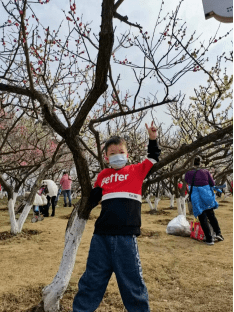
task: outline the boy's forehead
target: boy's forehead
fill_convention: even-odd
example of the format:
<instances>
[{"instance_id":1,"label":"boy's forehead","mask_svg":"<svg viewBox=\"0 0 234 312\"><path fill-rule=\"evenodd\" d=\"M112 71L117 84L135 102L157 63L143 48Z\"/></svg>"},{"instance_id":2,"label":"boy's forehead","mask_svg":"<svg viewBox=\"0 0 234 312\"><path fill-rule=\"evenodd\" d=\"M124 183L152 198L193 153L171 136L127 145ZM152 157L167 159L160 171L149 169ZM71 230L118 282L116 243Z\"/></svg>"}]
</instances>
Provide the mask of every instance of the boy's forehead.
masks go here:
<instances>
[{"instance_id":1,"label":"boy's forehead","mask_svg":"<svg viewBox=\"0 0 234 312\"><path fill-rule=\"evenodd\" d=\"M112 150L116 150L120 149L127 150L126 146L124 145L126 144L121 143L119 144L111 144L108 148L108 152Z\"/></svg>"}]
</instances>

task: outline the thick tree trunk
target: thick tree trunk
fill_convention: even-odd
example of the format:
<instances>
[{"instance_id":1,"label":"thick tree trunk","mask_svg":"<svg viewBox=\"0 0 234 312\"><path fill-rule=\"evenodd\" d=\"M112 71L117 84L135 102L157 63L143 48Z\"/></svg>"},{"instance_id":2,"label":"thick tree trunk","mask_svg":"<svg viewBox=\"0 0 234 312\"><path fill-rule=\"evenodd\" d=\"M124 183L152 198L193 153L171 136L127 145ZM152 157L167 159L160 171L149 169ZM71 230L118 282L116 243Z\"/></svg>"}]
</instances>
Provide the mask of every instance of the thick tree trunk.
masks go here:
<instances>
[{"instance_id":1,"label":"thick tree trunk","mask_svg":"<svg viewBox=\"0 0 234 312\"><path fill-rule=\"evenodd\" d=\"M71 137L68 132L67 143L73 155L74 161L76 168L78 179L79 179L82 191L82 198L77 202L68 222L65 237L65 244L63 254L58 271L52 282L44 288L42 292L43 296L43 304L45 312L58 312L60 309L60 301L68 286L75 263L76 256L83 232L91 210L88 200L90 192L92 188L89 176L89 171L87 162L82 153L82 150L76 137Z\"/></svg>"},{"instance_id":2,"label":"thick tree trunk","mask_svg":"<svg viewBox=\"0 0 234 312\"><path fill-rule=\"evenodd\" d=\"M38 92L34 92L37 99L41 105L44 117L53 129L64 138L73 155L75 165L79 182L81 187L81 192L82 196L80 201L76 206L68 222L65 238L65 247L59 269L52 283L43 289L43 294L44 310L47 312L55 312L59 311L59 302L63 295L66 289L70 279L75 262L76 255L84 229L90 213L90 207L88 202L88 198L92 187L90 179L88 166L76 136L77 136L84 123L88 114L99 98L108 88L107 82L107 78L112 50L114 41L114 34L112 22L114 9L114 0L102 0L102 19L101 30L99 40L99 50L97 59L95 83L82 106L71 127L66 128L58 119L46 96Z\"/></svg>"},{"instance_id":3,"label":"thick tree trunk","mask_svg":"<svg viewBox=\"0 0 234 312\"><path fill-rule=\"evenodd\" d=\"M13 197L9 197L8 200L8 211L10 218L11 228L11 232L12 234L16 234L19 233L18 221L16 220L14 206L15 208L15 204L17 197L18 194L14 192L13 195Z\"/></svg>"},{"instance_id":4,"label":"thick tree trunk","mask_svg":"<svg viewBox=\"0 0 234 312\"><path fill-rule=\"evenodd\" d=\"M65 245L62 259L60 264L59 269L51 284L45 287L43 290L44 312L55 312L59 311L60 300L68 286L75 263L76 255L87 220L80 219L77 214L74 218L70 229L67 230L65 238Z\"/></svg>"},{"instance_id":5,"label":"thick tree trunk","mask_svg":"<svg viewBox=\"0 0 234 312\"><path fill-rule=\"evenodd\" d=\"M22 230L24 224L32 207L34 205L27 203L26 204L18 220L18 232L19 234Z\"/></svg>"}]
</instances>

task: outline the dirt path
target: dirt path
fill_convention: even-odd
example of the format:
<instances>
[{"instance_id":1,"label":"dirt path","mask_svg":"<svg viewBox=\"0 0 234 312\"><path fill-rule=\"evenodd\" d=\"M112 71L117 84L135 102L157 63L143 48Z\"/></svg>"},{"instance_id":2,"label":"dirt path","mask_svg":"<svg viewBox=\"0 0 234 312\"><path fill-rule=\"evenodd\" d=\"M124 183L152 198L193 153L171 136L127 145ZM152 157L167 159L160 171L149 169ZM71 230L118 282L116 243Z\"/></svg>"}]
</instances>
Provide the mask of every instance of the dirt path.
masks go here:
<instances>
[{"instance_id":1,"label":"dirt path","mask_svg":"<svg viewBox=\"0 0 234 312\"><path fill-rule=\"evenodd\" d=\"M194 312L198 311L215 312L232 312L233 308L233 214L232 197L226 202L220 202L220 207L216 212L225 240L212 246L184 237L171 236L166 234L166 224L178 214L176 210L169 209L169 200L162 200L159 204L159 212L155 215L148 214L149 208L147 204L143 204L142 211L142 223L143 235L138 238L139 248L143 270L143 275L148 288L151 308L152 312L174 311L179 312ZM50 283L58 270L64 246L64 237L67 221L67 217L70 213L72 208L63 208L60 201L54 218L49 217L40 222L30 223L32 213L28 218L24 227L24 233L14 237L4 239L3 232L9 231L9 220L5 202L0 200L0 230L1 234L0 247L0 268L1 272L0 295L0 312L22 312L30 311L32 307L40 301L40 295L42 287ZM76 263L68 289L62 301L62 311L67 312L72 310L72 302L77 289L77 282L84 271L95 220L101 209L97 207L92 211L91 218L87 224L78 252ZM124 310L122 302L114 275L113 274L103 300L97 312L123 312ZM192 216L188 216L188 220L192 220Z\"/></svg>"}]
</instances>

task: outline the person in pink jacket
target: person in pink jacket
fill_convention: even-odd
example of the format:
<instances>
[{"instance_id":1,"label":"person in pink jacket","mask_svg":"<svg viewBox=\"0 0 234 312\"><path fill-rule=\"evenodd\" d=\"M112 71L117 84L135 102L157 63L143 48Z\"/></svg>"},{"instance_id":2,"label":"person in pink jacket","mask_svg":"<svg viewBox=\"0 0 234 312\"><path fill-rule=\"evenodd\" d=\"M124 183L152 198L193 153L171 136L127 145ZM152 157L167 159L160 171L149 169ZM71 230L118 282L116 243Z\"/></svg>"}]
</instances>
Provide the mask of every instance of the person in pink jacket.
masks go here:
<instances>
[{"instance_id":1,"label":"person in pink jacket","mask_svg":"<svg viewBox=\"0 0 234 312\"><path fill-rule=\"evenodd\" d=\"M60 184L62 188L64 199L64 207L67 207L67 198L68 196L69 203L69 207L71 207L71 188L72 180L70 176L69 177L68 172L64 171L63 174L63 175L60 181Z\"/></svg>"}]
</instances>

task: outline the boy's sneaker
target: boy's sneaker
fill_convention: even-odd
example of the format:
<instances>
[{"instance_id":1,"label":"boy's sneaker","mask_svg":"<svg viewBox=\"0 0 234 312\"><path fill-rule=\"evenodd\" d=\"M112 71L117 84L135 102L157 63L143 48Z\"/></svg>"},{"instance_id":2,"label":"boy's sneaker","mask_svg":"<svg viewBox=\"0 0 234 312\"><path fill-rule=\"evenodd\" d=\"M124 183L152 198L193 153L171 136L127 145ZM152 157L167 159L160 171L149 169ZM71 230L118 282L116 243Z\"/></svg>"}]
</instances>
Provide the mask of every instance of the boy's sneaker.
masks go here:
<instances>
[{"instance_id":1,"label":"boy's sneaker","mask_svg":"<svg viewBox=\"0 0 234 312\"><path fill-rule=\"evenodd\" d=\"M211 241L206 241L206 244L209 245L214 245L214 241L213 240Z\"/></svg>"},{"instance_id":2,"label":"boy's sneaker","mask_svg":"<svg viewBox=\"0 0 234 312\"><path fill-rule=\"evenodd\" d=\"M217 234L215 238L218 240L216 241L223 241L224 239L222 235L221 234L218 234L218 236Z\"/></svg>"}]
</instances>

